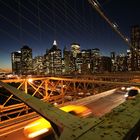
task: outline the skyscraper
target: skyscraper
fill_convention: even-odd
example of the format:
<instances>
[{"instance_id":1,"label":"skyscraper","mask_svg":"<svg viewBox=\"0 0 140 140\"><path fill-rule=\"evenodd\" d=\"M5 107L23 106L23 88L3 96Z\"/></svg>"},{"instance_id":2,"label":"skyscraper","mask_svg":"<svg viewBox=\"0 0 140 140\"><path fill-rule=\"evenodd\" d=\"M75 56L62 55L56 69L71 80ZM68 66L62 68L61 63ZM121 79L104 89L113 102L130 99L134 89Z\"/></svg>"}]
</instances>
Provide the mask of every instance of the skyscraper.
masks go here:
<instances>
[{"instance_id":1,"label":"skyscraper","mask_svg":"<svg viewBox=\"0 0 140 140\"><path fill-rule=\"evenodd\" d=\"M45 76L46 75L50 73L49 68L49 49L47 49L45 54L44 57L43 62L43 66L44 68L43 67L44 71Z\"/></svg>"},{"instance_id":2,"label":"skyscraper","mask_svg":"<svg viewBox=\"0 0 140 140\"><path fill-rule=\"evenodd\" d=\"M15 52L12 52L11 55L12 69L12 73L15 74L19 74L17 75L21 74L21 52L19 51Z\"/></svg>"},{"instance_id":3,"label":"skyscraper","mask_svg":"<svg viewBox=\"0 0 140 140\"><path fill-rule=\"evenodd\" d=\"M91 68L93 73L96 73L100 71L100 65L101 61L100 50L97 48L93 49L91 51Z\"/></svg>"},{"instance_id":4,"label":"skyscraper","mask_svg":"<svg viewBox=\"0 0 140 140\"><path fill-rule=\"evenodd\" d=\"M27 75L32 73L32 49L25 45L25 47L24 45L21 49L21 68L22 66L21 70L22 74L23 74Z\"/></svg>"},{"instance_id":5,"label":"skyscraper","mask_svg":"<svg viewBox=\"0 0 140 140\"><path fill-rule=\"evenodd\" d=\"M132 56L131 62L131 65L132 71L136 71L140 70L140 26L136 25L134 26L132 26L131 31L131 49L130 47Z\"/></svg>"},{"instance_id":6,"label":"skyscraper","mask_svg":"<svg viewBox=\"0 0 140 140\"><path fill-rule=\"evenodd\" d=\"M81 70L82 74L90 74L91 72L91 49L87 49L89 50L83 50L81 51L82 57L82 61Z\"/></svg>"},{"instance_id":7,"label":"skyscraper","mask_svg":"<svg viewBox=\"0 0 140 140\"><path fill-rule=\"evenodd\" d=\"M43 58L45 57L41 56L36 56L33 60L33 73L37 75L41 75L44 74L44 70L43 67L44 69L43 64Z\"/></svg>"},{"instance_id":8,"label":"skyscraper","mask_svg":"<svg viewBox=\"0 0 140 140\"><path fill-rule=\"evenodd\" d=\"M64 63L64 74L70 74L71 70L70 68L71 64L71 52L68 50L67 49L65 46L63 51Z\"/></svg>"},{"instance_id":9,"label":"skyscraper","mask_svg":"<svg viewBox=\"0 0 140 140\"><path fill-rule=\"evenodd\" d=\"M111 52L111 61L112 65L111 70L112 72L116 72L117 70L117 65L116 56L115 52Z\"/></svg>"},{"instance_id":10,"label":"skyscraper","mask_svg":"<svg viewBox=\"0 0 140 140\"><path fill-rule=\"evenodd\" d=\"M138 25L134 25L136 26L132 26L131 31L131 43L132 47L137 48L135 49L140 49L140 26Z\"/></svg>"},{"instance_id":11,"label":"skyscraper","mask_svg":"<svg viewBox=\"0 0 140 140\"><path fill-rule=\"evenodd\" d=\"M120 55L116 56L117 66L117 71L127 71L128 69L128 63L127 65L128 59L127 61L128 56L126 56L126 55L122 53L123 54L118 54Z\"/></svg>"},{"instance_id":12,"label":"skyscraper","mask_svg":"<svg viewBox=\"0 0 140 140\"><path fill-rule=\"evenodd\" d=\"M61 51L58 47L56 40L54 40L52 48L50 49L48 54L49 62L49 73L51 74L58 75L62 74L62 58Z\"/></svg>"},{"instance_id":13,"label":"skyscraper","mask_svg":"<svg viewBox=\"0 0 140 140\"><path fill-rule=\"evenodd\" d=\"M72 43L71 46L71 50L73 57L77 58L76 57L79 52L80 54L80 45L77 43Z\"/></svg>"},{"instance_id":14,"label":"skyscraper","mask_svg":"<svg viewBox=\"0 0 140 140\"><path fill-rule=\"evenodd\" d=\"M127 50L127 69L128 71L132 71L132 63L131 65L132 61L132 55L131 50Z\"/></svg>"},{"instance_id":15,"label":"skyscraper","mask_svg":"<svg viewBox=\"0 0 140 140\"><path fill-rule=\"evenodd\" d=\"M80 68L78 68L78 64L76 63L78 58L77 57L77 56L80 52L80 44L76 43L72 43L71 46L71 67L70 65L72 74L74 72L78 72L76 71Z\"/></svg>"},{"instance_id":16,"label":"skyscraper","mask_svg":"<svg viewBox=\"0 0 140 140\"><path fill-rule=\"evenodd\" d=\"M111 58L106 56L102 56L101 58L100 71L102 73L107 72L111 72L111 67L112 65Z\"/></svg>"}]
</instances>

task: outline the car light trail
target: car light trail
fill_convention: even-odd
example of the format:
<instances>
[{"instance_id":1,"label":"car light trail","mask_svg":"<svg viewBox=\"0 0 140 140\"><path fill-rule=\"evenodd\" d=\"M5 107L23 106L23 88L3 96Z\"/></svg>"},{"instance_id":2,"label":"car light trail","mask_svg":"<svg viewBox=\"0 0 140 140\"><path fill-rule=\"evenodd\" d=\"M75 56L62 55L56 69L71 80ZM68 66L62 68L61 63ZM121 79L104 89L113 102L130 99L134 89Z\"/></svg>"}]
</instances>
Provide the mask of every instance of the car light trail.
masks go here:
<instances>
[{"instance_id":1,"label":"car light trail","mask_svg":"<svg viewBox=\"0 0 140 140\"><path fill-rule=\"evenodd\" d=\"M38 131L32 133L28 135L28 138L33 138L45 133L49 131L49 129L45 128L43 129L42 129Z\"/></svg>"}]
</instances>

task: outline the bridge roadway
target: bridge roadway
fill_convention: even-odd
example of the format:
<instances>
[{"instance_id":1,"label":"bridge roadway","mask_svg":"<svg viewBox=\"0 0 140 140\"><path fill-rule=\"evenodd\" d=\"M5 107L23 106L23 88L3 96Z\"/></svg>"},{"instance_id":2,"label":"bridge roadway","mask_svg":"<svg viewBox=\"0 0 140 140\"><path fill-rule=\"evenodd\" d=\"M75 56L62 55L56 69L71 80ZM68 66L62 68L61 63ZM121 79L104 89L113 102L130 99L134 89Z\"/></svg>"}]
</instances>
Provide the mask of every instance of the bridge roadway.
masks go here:
<instances>
[{"instance_id":1,"label":"bridge roadway","mask_svg":"<svg viewBox=\"0 0 140 140\"><path fill-rule=\"evenodd\" d=\"M125 101L125 100L124 96L125 92L118 90L114 89L114 90L107 91L97 95L90 96L86 98L78 100L78 101L68 103L71 104L84 105L91 109L93 114L93 118L95 116L100 117L104 115L106 113L111 111L111 110L119 105ZM18 124L17 124L13 126L9 126L8 128L3 128L6 130L0 130L0 140L29 140L24 136L23 131L24 126L28 124L30 122L23 122ZM35 138L31 140L44 140L44 138ZM53 138L48 137L46 138L45 136L45 140L49 140ZM34 120L29 120L31 121L35 120L33 119Z\"/></svg>"}]
</instances>

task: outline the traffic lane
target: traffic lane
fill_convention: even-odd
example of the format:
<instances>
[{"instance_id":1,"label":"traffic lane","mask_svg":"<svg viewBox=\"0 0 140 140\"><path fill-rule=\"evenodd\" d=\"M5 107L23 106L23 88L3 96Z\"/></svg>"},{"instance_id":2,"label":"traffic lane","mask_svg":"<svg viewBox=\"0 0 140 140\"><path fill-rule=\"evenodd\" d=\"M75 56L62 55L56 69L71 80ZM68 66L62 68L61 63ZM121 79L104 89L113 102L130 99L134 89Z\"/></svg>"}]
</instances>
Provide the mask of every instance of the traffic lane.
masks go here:
<instances>
[{"instance_id":1,"label":"traffic lane","mask_svg":"<svg viewBox=\"0 0 140 140\"><path fill-rule=\"evenodd\" d=\"M92 102L96 102L94 101L98 100L103 97L107 96L111 94L115 94L113 93L117 94L115 93L120 94L124 94L126 93L118 88L117 88L115 89L114 89L100 93L95 95L89 96L85 98L80 99L75 101L73 101L69 103L70 102L64 104L67 105L71 104L80 105L84 105L88 104Z\"/></svg>"},{"instance_id":2,"label":"traffic lane","mask_svg":"<svg viewBox=\"0 0 140 140\"><path fill-rule=\"evenodd\" d=\"M23 133L23 129L21 129L17 131L12 131L14 132L10 131L12 132L8 134L3 136L0 136L0 140L54 140L54 138L55 140L54 135L51 135L47 136L43 135L40 137L29 139L25 137Z\"/></svg>"},{"instance_id":3,"label":"traffic lane","mask_svg":"<svg viewBox=\"0 0 140 140\"><path fill-rule=\"evenodd\" d=\"M23 129L21 129L17 131L12 131L14 132L10 131L12 132L3 136L0 136L0 140L28 140L23 134ZM33 140L37 140L39 139L35 139Z\"/></svg>"},{"instance_id":4,"label":"traffic lane","mask_svg":"<svg viewBox=\"0 0 140 140\"><path fill-rule=\"evenodd\" d=\"M119 91L115 92L114 93L104 97L100 97L98 100L94 100L94 101L87 104L85 102L84 105L86 104L86 106L92 110L93 116L101 116L108 112L112 109L114 108L123 102L124 102L125 98L124 100L124 94L121 92L117 92ZM3 136L0 136L0 140L15 140L16 137L16 140L30 140L26 138L23 133L23 129L19 129L21 130L17 130L16 133L13 129L13 133L11 130L11 133L8 134ZM33 140L54 140L54 137L51 136L47 137L49 136L45 137L46 136L32 139Z\"/></svg>"},{"instance_id":5,"label":"traffic lane","mask_svg":"<svg viewBox=\"0 0 140 140\"><path fill-rule=\"evenodd\" d=\"M96 116L100 117L104 115L104 114L109 112L114 108L118 106L125 101L125 100L124 96L125 92L117 91L116 92L110 95L103 97L102 97L99 99L93 102L89 102L91 103L84 105L86 106L90 109L91 109L93 116Z\"/></svg>"}]
</instances>

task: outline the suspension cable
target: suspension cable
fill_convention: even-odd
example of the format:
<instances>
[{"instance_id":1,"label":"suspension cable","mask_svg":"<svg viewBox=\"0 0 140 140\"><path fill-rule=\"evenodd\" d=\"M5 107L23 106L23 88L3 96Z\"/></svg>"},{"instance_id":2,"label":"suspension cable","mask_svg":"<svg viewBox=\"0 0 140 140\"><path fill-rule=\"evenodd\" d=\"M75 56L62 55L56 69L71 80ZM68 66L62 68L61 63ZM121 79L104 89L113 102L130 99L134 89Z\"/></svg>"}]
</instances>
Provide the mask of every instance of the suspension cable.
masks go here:
<instances>
[{"instance_id":1,"label":"suspension cable","mask_svg":"<svg viewBox=\"0 0 140 140\"><path fill-rule=\"evenodd\" d=\"M127 37L124 37L126 36L122 34L114 23L110 21L108 17L106 17L106 16L102 10L101 10L99 5L97 4L99 3L94 0L88 0L88 1L91 5L99 14L111 27L116 33L117 31L117 33L125 42L130 48L131 46L131 45Z\"/></svg>"}]
</instances>

